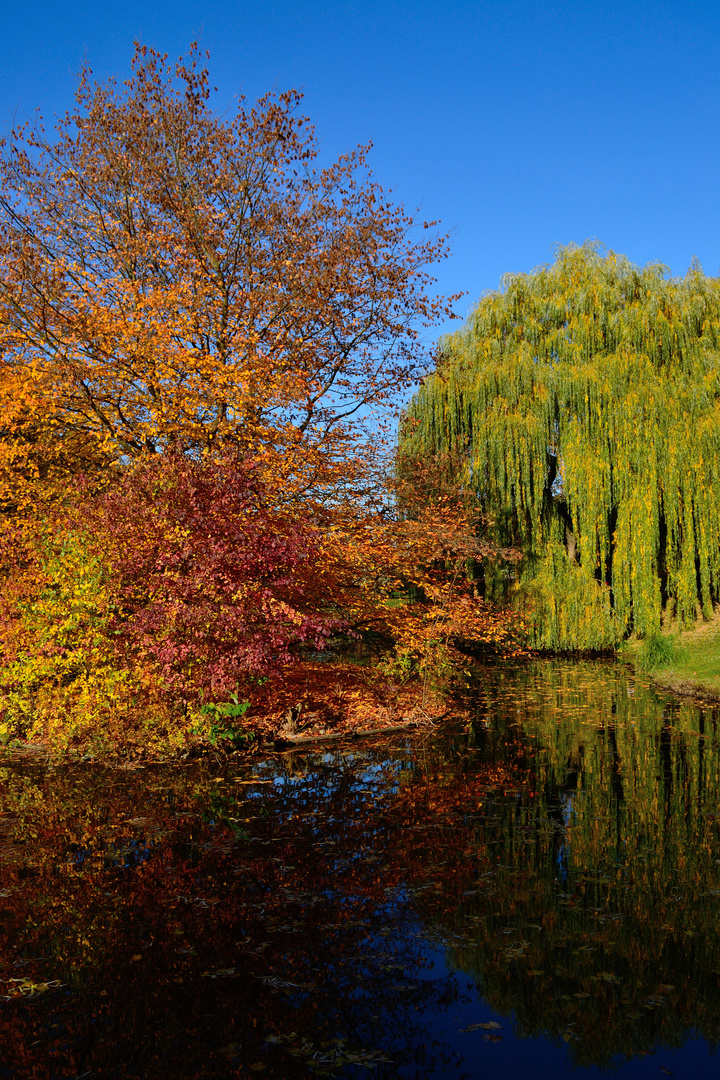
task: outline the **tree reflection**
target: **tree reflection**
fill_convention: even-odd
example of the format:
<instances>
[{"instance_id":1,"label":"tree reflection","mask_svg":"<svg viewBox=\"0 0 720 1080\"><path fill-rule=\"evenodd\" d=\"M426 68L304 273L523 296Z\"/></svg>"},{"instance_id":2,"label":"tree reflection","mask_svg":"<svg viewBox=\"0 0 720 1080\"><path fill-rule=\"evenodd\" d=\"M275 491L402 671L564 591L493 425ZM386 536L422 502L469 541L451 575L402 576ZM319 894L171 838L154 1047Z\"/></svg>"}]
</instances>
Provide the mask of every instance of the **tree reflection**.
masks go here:
<instances>
[{"instance_id":1,"label":"tree reflection","mask_svg":"<svg viewBox=\"0 0 720 1080\"><path fill-rule=\"evenodd\" d=\"M497 868L455 914L452 924L458 935L449 960L474 976L488 1001L501 1013L514 1013L520 1036L544 1034L567 1042L574 1063L609 1065L616 1057L644 1053L658 1044L681 1046L691 1032L717 1047L720 1019L720 944L717 933L720 910L720 713L663 699L621 669L544 663L541 670L526 667L510 691L489 685L477 709L481 749L472 751L472 731L466 753L503 759L532 758L533 796L493 796L473 823L480 847L493 837Z\"/></svg>"},{"instance_id":2,"label":"tree reflection","mask_svg":"<svg viewBox=\"0 0 720 1080\"><path fill-rule=\"evenodd\" d=\"M178 772L145 770L140 778L88 768L67 773L5 768L1 775L6 812L2 867L3 1012L0 1042L8 1075L34 1077L82 1075L183 1077L233 1074L239 1065L281 1076L334 1075L342 1066L375 1065L375 1075L394 1075L398 1054L421 1075L438 1075L458 1061L451 1048L426 1036L423 1017L457 1000L457 981L450 972L431 972L420 929L396 871L387 861L388 845L397 832L392 803L412 764L376 753L364 761L338 755L260 764L255 775L214 776L203 766Z\"/></svg>"},{"instance_id":3,"label":"tree reflection","mask_svg":"<svg viewBox=\"0 0 720 1080\"><path fill-rule=\"evenodd\" d=\"M718 917L720 913L720 753L718 714L659 701L648 688L613 666L548 664L485 672L473 723L419 744L394 743L267 759L220 772L212 763L125 772L89 766L50 771L19 765L0 770L4 816L0 822L1 1056L8 1076L198 1077L236 1075L355 1075L358 1066L374 1066L373 1076L439 1076L463 1065L460 1052L435 1024L465 993L450 969L433 967L433 944L445 947L448 966L471 975L492 1008L513 1018L519 1036L546 1035L567 1047L575 1064L609 1064L620 1055L644 1053L660 1042L679 1046L694 1031L714 1045L720 1021Z\"/></svg>"}]
</instances>

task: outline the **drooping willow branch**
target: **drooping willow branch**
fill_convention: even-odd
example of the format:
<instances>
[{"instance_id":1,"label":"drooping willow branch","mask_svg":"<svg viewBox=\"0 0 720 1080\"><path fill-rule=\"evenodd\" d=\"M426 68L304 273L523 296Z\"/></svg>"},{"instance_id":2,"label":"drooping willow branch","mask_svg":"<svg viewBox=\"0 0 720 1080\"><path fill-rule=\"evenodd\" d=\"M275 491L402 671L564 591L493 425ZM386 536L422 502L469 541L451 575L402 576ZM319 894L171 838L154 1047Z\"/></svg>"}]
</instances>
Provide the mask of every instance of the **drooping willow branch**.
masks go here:
<instances>
[{"instance_id":1,"label":"drooping willow branch","mask_svg":"<svg viewBox=\"0 0 720 1080\"><path fill-rule=\"evenodd\" d=\"M693 622L700 609L708 616L720 589L720 281L706 277L696 264L683 279L671 279L660 264L640 269L621 257L590 245L560 249L552 266L504 278L502 290L481 300L463 329L441 341L438 369L411 401L402 435L401 454L408 460L449 454L456 463L456 479L494 519L498 544L520 543L525 553L521 574L522 589L533 597L537 643L554 648L602 648L612 644L633 628L644 635L659 627L663 610L676 614L684 625Z\"/></svg>"}]
</instances>

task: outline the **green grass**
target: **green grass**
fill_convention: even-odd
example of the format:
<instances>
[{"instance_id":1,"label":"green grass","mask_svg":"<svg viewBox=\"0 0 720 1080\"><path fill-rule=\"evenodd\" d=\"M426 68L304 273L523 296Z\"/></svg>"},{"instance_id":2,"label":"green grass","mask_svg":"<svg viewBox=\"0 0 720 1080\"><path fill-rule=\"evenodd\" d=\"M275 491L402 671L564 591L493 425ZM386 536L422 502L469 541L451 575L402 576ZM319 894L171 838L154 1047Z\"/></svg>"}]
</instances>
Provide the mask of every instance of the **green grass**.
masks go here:
<instances>
[{"instance_id":1,"label":"green grass","mask_svg":"<svg viewBox=\"0 0 720 1080\"><path fill-rule=\"evenodd\" d=\"M636 666L642 670L652 672L656 671L662 668L671 667L681 659L683 652L676 637L658 632L653 634L639 642L635 656Z\"/></svg>"},{"instance_id":2,"label":"green grass","mask_svg":"<svg viewBox=\"0 0 720 1080\"><path fill-rule=\"evenodd\" d=\"M705 681L713 681L720 690L720 628L698 640L683 642L681 637L680 652L676 660L669 665L669 669L679 677L689 679L697 679Z\"/></svg>"},{"instance_id":3,"label":"green grass","mask_svg":"<svg viewBox=\"0 0 720 1080\"><path fill-rule=\"evenodd\" d=\"M720 700L720 613L709 623L700 623L693 630L672 634L667 633L654 635L644 640L627 645L627 653L639 669L651 672L659 683L669 688L689 692L696 692Z\"/></svg>"}]
</instances>

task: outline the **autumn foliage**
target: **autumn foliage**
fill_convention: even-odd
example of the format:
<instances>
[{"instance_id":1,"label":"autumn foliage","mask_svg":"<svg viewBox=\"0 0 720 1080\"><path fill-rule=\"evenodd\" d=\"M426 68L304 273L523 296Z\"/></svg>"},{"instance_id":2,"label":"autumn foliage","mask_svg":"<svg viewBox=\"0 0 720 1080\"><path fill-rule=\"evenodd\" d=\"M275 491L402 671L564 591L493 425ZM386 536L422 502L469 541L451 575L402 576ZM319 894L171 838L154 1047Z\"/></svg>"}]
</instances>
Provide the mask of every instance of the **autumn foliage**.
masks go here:
<instances>
[{"instance_id":1,"label":"autumn foliage","mask_svg":"<svg viewBox=\"0 0 720 1080\"><path fill-rule=\"evenodd\" d=\"M152 659L166 689L191 700L199 695L223 701L246 680L265 676L290 660L292 645L307 642L321 649L338 621L310 609L298 583L302 566L314 557L316 544L295 516L267 507L262 486L249 465L230 453L208 464L171 453L144 460L125 473L119 485L87 505L95 540L110 543L109 572L113 585L114 613L108 629L116 637L119 653L134 663L140 655Z\"/></svg>"},{"instance_id":2,"label":"autumn foliage","mask_svg":"<svg viewBox=\"0 0 720 1080\"><path fill-rule=\"evenodd\" d=\"M180 746L205 737L207 705L252 697L263 679L279 687L308 648L323 649L332 633L352 642L373 636L392 676L426 673L458 636L505 644L515 639L507 619L482 607L473 585L473 564L495 554L458 501L398 497L384 423L426 366L419 333L450 308L433 294L427 267L447 254L444 237L414 238L415 220L390 201L368 172L364 147L320 168L316 138L294 92L266 98L226 120L212 113L209 77L196 48L176 65L149 49L138 46L128 82L97 86L88 71L81 78L75 111L62 119L52 140L39 125L13 130L0 164L0 491L5 589L0 610L4 736L32 737L53 745Z\"/></svg>"},{"instance_id":3,"label":"autumn foliage","mask_svg":"<svg viewBox=\"0 0 720 1080\"><path fill-rule=\"evenodd\" d=\"M425 363L417 333L446 308L428 295L426 266L446 254L443 238L416 243L409 234L414 222L368 176L365 147L319 169L313 128L298 111L299 95L268 96L249 110L241 100L234 119L218 119L209 108L210 87L196 50L178 66L142 47L137 49L131 79L121 87L94 85L86 72L79 89L77 111L61 122L54 143L39 129L18 129L6 151L2 174L2 342L7 361L36 367L45 373L58 411L74 431L130 456L174 446L207 450L228 440L264 457L276 483L289 492L335 478L355 444L357 411L411 385Z\"/></svg>"}]
</instances>

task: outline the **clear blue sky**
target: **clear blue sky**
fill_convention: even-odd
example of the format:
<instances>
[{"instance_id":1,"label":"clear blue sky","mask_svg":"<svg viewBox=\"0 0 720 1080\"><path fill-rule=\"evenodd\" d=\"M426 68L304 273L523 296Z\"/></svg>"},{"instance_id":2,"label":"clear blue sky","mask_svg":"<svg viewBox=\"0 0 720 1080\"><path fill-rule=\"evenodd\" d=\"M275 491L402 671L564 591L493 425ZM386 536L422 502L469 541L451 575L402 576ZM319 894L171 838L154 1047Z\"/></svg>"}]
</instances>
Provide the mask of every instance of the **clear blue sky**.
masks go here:
<instances>
[{"instance_id":1,"label":"clear blue sky","mask_svg":"<svg viewBox=\"0 0 720 1080\"><path fill-rule=\"evenodd\" d=\"M239 91L252 101L269 89L301 88L327 158L366 140L375 144L371 159L377 181L394 191L396 200L427 218L440 218L452 235L453 257L437 270L442 290L469 294L455 306L460 315L506 271L522 271L549 260L552 244L596 238L640 264L659 259L681 275L696 254L708 274L720 274L720 0L608 0L457 2L353 0L270 0L240 3L235 0L127 0L111 5L79 1L8 3L0 16L0 130L7 131L14 113L32 115L37 107L46 120L70 107L79 69L86 60L99 78L127 76L134 38L177 57L196 36L211 53L210 67L219 109L226 109Z\"/></svg>"}]
</instances>

